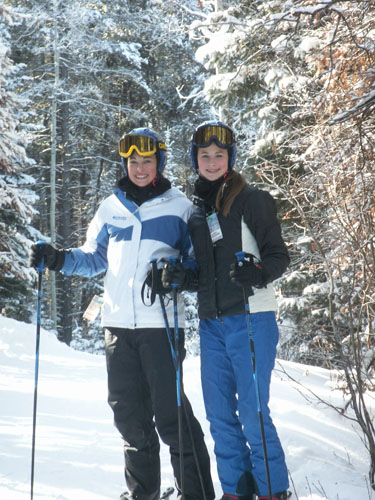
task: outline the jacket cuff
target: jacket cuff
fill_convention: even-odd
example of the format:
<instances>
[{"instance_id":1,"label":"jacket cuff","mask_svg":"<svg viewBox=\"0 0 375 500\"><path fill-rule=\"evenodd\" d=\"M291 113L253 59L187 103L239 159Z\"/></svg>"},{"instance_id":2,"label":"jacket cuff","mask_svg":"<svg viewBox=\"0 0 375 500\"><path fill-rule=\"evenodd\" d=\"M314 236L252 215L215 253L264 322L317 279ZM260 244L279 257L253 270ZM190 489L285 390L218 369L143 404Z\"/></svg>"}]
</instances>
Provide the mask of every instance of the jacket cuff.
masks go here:
<instances>
[{"instance_id":1,"label":"jacket cuff","mask_svg":"<svg viewBox=\"0 0 375 500\"><path fill-rule=\"evenodd\" d=\"M49 270L57 272L62 270L65 260L65 250L56 250L55 259L53 263L54 264L49 265Z\"/></svg>"},{"instance_id":2,"label":"jacket cuff","mask_svg":"<svg viewBox=\"0 0 375 500\"><path fill-rule=\"evenodd\" d=\"M185 269L185 277L182 289L191 292L196 292L198 289L199 282L198 277L198 270L196 269Z\"/></svg>"}]
</instances>

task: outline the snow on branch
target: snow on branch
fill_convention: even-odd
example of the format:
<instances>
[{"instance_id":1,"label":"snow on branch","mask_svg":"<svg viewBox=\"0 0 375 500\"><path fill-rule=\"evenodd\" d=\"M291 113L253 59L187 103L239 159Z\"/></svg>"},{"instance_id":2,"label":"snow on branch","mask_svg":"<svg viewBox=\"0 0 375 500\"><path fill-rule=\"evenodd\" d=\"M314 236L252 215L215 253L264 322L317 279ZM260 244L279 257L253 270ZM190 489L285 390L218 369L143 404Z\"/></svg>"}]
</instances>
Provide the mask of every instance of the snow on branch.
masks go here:
<instances>
[{"instance_id":1,"label":"snow on branch","mask_svg":"<svg viewBox=\"0 0 375 500\"><path fill-rule=\"evenodd\" d=\"M371 91L368 95L361 99L356 105L349 109L343 112L336 114L332 120L332 123L342 123L354 117L361 113L363 113L375 105L375 91Z\"/></svg>"}]
</instances>

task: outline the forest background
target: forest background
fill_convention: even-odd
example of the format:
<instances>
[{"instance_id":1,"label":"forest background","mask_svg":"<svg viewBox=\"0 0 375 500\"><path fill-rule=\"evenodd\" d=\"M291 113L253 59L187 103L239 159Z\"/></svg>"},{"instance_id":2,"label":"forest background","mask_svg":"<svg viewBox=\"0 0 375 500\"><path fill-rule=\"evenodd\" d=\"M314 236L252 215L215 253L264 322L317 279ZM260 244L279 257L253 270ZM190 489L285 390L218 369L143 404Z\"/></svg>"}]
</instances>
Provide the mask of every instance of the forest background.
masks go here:
<instances>
[{"instance_id":1,"label":"forest background","mask_svg":"<svg viewBox=\"0 0 375 500\"><path fill-rule=\"evenodd\" d=\"M82 245L88 224L102 200L110 194L123 173L116 146L123 132L139 126L150 126L161 133L168 145L167 177L190 197L195 177L188 154L190 138L194 127L206 119L220 118L236 130L239 153L236 168L252 183L271 192L277 201L280 220L293 263L277 284L279 306L278 319L281 333L278 357L332 369L345 397L345 405L336 409L344 415L348 406L353 407L370 457L369 481L374 488L375 462L375 434L373 418L367 410L366 399L375 389L375 174L374 170L375 42L375 6L372 1L256 0L211 1L135 0L0 0L0 313L27 322L35 321L35 287L37 274L27 266L30 245L41 238L63 248ZM44 328L55 330L59 339L79 349L102 353L103 339L99 321L88 323L81 317L94 295L101 296L103 275L90 280L45 272L42 315ZM195 295L185 294L190 352L198 352Z\"/></svg>"}]
</instances>

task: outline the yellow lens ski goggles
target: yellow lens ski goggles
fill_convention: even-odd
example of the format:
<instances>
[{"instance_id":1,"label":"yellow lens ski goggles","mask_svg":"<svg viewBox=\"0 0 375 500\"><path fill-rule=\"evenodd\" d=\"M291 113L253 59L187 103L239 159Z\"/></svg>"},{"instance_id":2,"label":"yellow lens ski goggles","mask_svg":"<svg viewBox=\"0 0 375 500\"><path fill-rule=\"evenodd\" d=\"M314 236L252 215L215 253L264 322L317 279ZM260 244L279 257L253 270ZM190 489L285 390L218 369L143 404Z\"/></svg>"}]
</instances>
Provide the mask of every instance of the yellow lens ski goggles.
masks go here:
<instances>
[{"instance_id":1,"label":"yellow lens ski goggles","mask_svg":"<svg viewBox=\"0 0 375 500\"><path fill-rule=\"evenodd\" d=\"M214 141L220 147L224 148L228 148L235 143L235 137L233 132L230 128L223 125L203 125L194 132L193 138L193 144L198 147L207 147Z\"/></svg>"},{"instance_id":2,"label":"yellow lens ski goggles","mask_svg":"<svg viewBox=\"0 0 375 500\"><path fill-rule=\"evenodd\" d=\"M137 152L140 156L147 157L152 155L156 153L157 149L166 151L167 149L166 144L160 141L157 141L153 138L141 135L132 134L124 136L120 141L119 144L119 154L126 158L130 157L133 152Z\"/></svg>"}]
</instances>

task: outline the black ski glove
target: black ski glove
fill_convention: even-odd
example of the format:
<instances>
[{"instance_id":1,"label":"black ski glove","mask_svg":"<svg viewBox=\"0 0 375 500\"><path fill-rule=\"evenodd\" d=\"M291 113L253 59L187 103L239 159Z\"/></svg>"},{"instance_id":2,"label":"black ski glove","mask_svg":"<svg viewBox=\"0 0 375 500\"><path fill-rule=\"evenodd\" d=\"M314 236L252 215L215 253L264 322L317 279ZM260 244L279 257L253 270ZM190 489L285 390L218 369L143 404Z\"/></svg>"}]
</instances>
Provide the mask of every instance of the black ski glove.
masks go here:
<instances>
[{"instance_id":1,"label":"black ski glove","mask_svg":"<svg viewBox=\"0 0 375 500\"><path fill-rule=\"evenodd\" d=\"M187 274L180 261L177 261L176 264L166 263L162 271L162 282L164 287L171 287L172 284L176 284L179 290L185 289L184 287L187 276Z\"/></svg>"},{"instance_id":2,"label":"black ski glove","mask_svg":"<svg viewBox=\"0 0 375 500\"><path fill-rule=\"evenodd\" d=\"M250 260L243 260L232 264L231 269L229 274L232 282L238 286L245 288L256 287L260 288L266 284L265 274L263 269L260 263L254 261L254 256L250 255Z\"/></svg>"},{"instance_id":3,"label":"black ski glove","mask_svg":"<svg viewBox=\"0 0 375 500\"><path fill-rule=\"evenodd\" d=\"M45 266L52 271L60 271L64 265L65 257L65 250L58 250L48 244L35 244L31 246L29 263L31 267L37 268L41 265L43 261Z\"/></svg>"}]
</instances>

